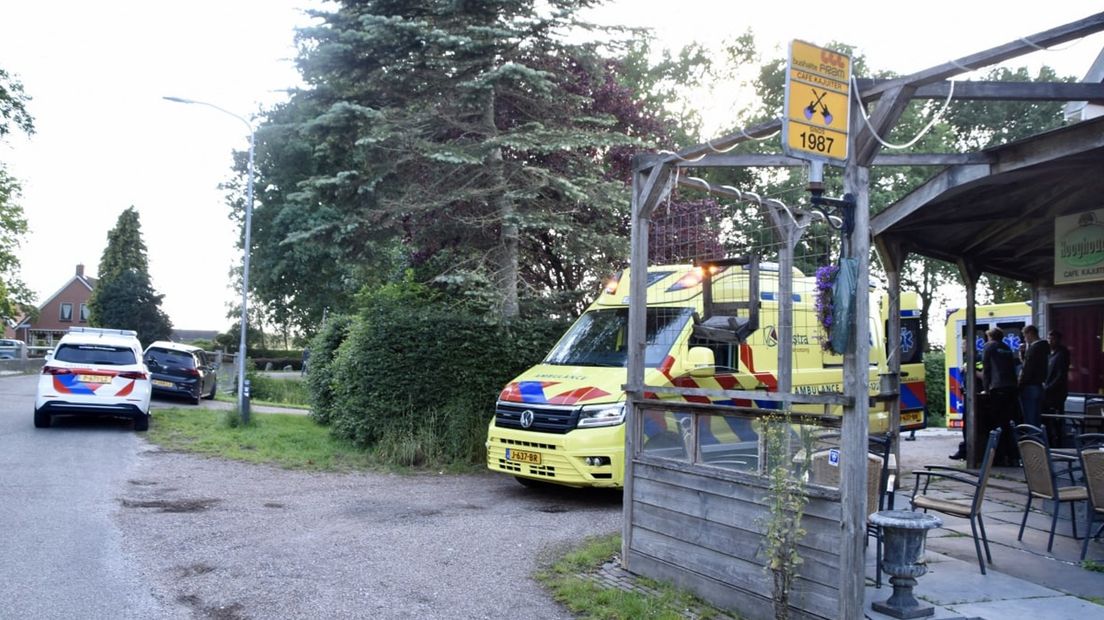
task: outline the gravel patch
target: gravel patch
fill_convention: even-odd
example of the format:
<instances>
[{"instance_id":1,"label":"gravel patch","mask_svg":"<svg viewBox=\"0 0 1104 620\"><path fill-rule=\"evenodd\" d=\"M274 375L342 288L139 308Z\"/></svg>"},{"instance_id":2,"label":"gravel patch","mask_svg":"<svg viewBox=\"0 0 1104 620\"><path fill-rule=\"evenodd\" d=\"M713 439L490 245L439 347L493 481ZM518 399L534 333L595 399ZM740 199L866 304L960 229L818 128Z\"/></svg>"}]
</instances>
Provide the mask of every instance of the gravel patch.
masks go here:
<instances>
[{"instance_id":1,"label":"gravel patch","mask_svg":"<svg viewBox=\"0 0 1104 620\"><path fill-rule=\"evenodd\" d=\"M165 608L182 617L236 620L251 618L504 618L572 619L531 576L555 552L588 536L613 533L622 527L620 491L524 488L508 477L490 474L458 475L401 475L374 473L307 473L155 450L146 450L127 476L128 481L114 516L121 530L124 550Z\"/></svg>"}]
</instances>

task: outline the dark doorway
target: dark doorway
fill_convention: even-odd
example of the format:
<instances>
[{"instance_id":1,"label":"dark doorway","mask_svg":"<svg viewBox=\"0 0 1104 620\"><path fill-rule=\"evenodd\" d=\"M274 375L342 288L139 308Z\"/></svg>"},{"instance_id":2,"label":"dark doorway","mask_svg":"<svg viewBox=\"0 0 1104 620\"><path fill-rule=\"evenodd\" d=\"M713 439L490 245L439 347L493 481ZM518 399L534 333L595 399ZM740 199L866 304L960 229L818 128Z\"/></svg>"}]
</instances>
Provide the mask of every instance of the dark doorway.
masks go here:
<instances>
[{"instance_id":1,"label":"dark doorway","mask_svg":"<svg viewBox=\"0 0 1104 620\"><path fill-rule=\"evenodd\" d=\"M1085 305L1051 306L1051 327L1060 331L1063 335L1063 339L1070 352L1069 393L1104 393L1104 304L1083 304Z\"/></svg>"}]
</instances>

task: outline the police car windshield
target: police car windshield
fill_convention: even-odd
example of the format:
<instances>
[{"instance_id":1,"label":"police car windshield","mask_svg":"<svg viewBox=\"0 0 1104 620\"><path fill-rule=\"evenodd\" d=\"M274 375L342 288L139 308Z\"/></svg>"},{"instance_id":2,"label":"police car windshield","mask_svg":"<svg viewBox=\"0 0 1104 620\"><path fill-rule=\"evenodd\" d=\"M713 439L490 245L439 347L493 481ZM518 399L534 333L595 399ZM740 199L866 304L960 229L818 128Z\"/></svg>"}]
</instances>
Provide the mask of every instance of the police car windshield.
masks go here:
<instances>
[{"instance_id":1,"label":"police car windshield","mask_svg":"<svg viewBox=\"0 0 1104 620\"><path fill-rule=\"evenodd\" d=\"M628 341L628 308L589 311L583 314L570 329L545 359L545 364L610 367L625 367L627 363ZM659 366L691 317L691 308L647 308L645 365L651 367Z\"/></svg>"}]
</instances>

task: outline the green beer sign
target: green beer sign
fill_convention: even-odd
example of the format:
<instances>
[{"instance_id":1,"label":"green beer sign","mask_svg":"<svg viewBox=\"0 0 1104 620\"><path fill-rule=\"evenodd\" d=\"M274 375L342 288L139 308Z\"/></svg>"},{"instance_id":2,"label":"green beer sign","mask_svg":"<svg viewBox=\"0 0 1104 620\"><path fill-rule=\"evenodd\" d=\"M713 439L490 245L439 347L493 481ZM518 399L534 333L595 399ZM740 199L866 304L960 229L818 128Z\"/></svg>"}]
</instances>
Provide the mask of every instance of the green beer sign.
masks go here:
<instances>
[{"instance_id":1,"label":"green beer sign","mask_svg":"<svg viewBox=\"0 0 1104 620\"><path fill-rule=\"evenodd\" d=\"M1061 284L1104 280L1104 210L1095 210L1078 214L1056 218L1055 223L1055 284Z\"/></svg>"}]
</instances>

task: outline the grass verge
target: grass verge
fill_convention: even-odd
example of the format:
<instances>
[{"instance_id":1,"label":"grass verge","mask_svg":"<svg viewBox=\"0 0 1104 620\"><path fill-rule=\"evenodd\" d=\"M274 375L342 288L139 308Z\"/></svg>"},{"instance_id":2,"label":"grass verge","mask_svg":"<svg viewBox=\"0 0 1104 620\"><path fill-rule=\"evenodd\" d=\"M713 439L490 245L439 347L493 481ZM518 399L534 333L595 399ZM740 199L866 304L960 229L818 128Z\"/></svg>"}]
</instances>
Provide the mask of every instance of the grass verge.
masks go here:
<instances>
[{"instance_id":1,"label":"grass verge","mask_svg":"<svg viewBox=\"0 0 1104 620\"><path fill-rule=\"evenodd\" d=\"M331 436L328 428L320 426L306 416L294 414L253 414L249 426L233 425L226 420L236 416L236 412L174 408L154 410L148 439L166 449L203 454L241 461L276 465L284 468L325 471L339 471L378 468L369 454L350 443Z\"/></svg>"},{"instance_id":2,"label":"grass verge","mask_svg":"<svg viewBox=\"0 0 1104 620\"><path fill-rule=\"evenodd\" d=\"M729 618L733 617L711 607L696 597L669 585L638 577L633 580L638 590L624 590L603 585L588 576L620 553L621 535L612 535L585 539L582 544L537 574L537 579L552 591L553 598L583 619L624 620L648 619L665 620L683 620L689 617L703 620Z\"/></svg>"}]
</instances>

